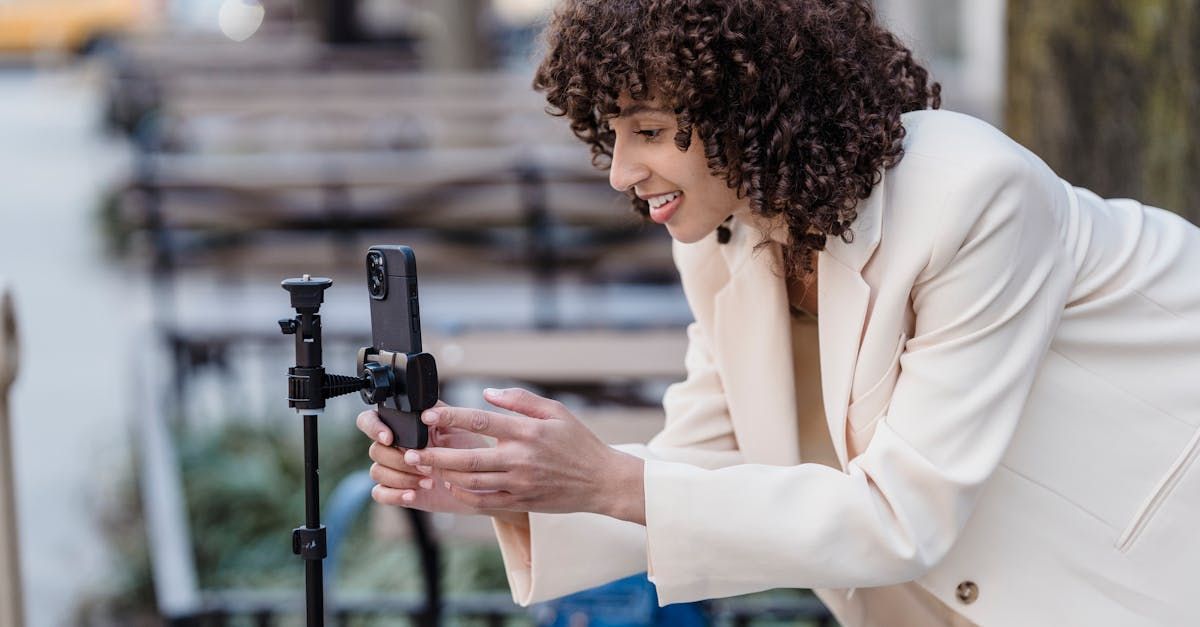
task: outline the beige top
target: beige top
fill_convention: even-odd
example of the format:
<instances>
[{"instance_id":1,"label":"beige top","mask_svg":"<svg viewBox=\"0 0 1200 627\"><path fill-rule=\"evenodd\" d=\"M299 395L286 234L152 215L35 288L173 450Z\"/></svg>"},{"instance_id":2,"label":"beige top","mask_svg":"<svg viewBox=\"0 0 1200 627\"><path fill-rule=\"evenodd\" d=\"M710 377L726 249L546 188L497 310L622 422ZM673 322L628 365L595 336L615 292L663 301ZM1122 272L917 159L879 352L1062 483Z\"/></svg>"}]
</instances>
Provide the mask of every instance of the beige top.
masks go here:
<instances>
[{"instance_id":1,"label":"beige top","mask_svg":"<svg viewBox=\"0 0 1200 627\"><path fill-rule=\"evenodd\" d=\"M822 398L819 354L818 323L809 314L801 312L792 314L792 339L794 360L796 404L798 417L799 448L801 461L805 463L818 463L841 470L828 431Z\"/></svg>"},{"instance_id":2,"label":"beige top","mask_svg":"<svg viewBox=\"0 0 1200 627\"><path fill-rule=\"evenodd\" d=\"M829 433L824 411L821 389L818 324L815 317L793 308L792 323L792 338L800 456L803 463L817 463L840 469ZM969 627L974 625L914 582L854 590L851 594L863 596L866 615L861 624L903 627L930 627L934 626ZM875 615L874 608L887 608L887 616L880 611Z\"/></svg>"}]
</instances>

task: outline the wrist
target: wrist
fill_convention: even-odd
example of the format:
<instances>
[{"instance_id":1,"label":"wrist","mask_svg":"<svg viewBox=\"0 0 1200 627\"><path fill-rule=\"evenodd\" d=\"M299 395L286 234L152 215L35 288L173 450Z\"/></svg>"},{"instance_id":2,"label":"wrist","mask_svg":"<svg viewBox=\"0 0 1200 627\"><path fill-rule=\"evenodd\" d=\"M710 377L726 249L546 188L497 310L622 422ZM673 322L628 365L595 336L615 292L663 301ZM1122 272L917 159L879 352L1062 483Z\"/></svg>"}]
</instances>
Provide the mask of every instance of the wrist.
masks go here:
<instances>
[{"instance_id":1,"label":"wrist","mask_svg":"<svg viewBox=\"0 0 1200 627\"><path fill-rule=\"evenodd\" d=\"M601 514L622 520L644 524L644 459L611 448L612 460L609 466L610 472L604 474L607 478L598 494L602 497L594 511Z\"/></svg>"}]
</instances>

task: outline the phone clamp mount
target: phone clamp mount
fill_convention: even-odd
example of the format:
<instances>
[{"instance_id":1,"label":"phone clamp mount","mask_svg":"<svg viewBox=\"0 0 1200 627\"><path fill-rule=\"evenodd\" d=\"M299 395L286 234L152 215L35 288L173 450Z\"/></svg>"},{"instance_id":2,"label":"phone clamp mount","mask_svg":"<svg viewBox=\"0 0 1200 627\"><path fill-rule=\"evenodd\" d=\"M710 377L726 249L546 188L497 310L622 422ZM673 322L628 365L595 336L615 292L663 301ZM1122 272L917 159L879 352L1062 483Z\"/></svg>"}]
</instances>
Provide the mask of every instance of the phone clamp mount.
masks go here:
<instances>
[{"instance_id":1,"label":"phone clamp mount","mask_svg":"<svg viewBox=\"0 0 1200 627\"><path fill-rule=\"evenodd\" d=\"M291 305L297 312L297 317L280 319L278 323L283 334L295 336L296 365L288 368L288 405L304 417L305 525L292 531L292 551L306 561L306 614L308 627L320 627L324 621L324 592L322 562L327 555L326 527L320 523L317 432L317 418L324 410L326 400L359 391L364 403L371 404L392 401L400 411L419 412L436 404L438 387L436 366L433 356L427 353L395 353L364 347L359 350L358 377L326 373L322 363L321 319L319 312L325 290L332 286L332 279L307 275L282 281L281 287L290 293Z\"/></svg>"},{"instance_id":2,"label":"phone clamp mount","mask_svg":"<svg viewBox=\"0 0 1200 627\"><path fill-rule=\"evenodd\" d=\"M391 401L400 412L417 413L434 406L438 400L438 380L435 360L430 353L399 353L379 350L372 347L364 347L359 350L357 363L363 386L359 393L364 403L373 404Z\"/></svg>"}]
</instances>

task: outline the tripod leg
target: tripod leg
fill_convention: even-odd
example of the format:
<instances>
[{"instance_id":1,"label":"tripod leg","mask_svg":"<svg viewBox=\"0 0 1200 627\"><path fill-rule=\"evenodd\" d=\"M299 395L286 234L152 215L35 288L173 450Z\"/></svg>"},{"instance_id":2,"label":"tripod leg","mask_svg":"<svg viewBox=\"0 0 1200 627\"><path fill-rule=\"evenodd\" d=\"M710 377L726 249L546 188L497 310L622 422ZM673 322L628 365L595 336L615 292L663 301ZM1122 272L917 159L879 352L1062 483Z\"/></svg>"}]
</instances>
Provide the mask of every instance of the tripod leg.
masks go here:
<instances>
[{"instance_id":1,"label":"tripod leg","mask_svg":"<svg viewBox=\"0 0 1200 627\"><path fill-rule=\"evenodd\" d=\"M306 623L308 627L322 627L324 623L324 594L322 565L327 552L326 541L326 529L320 524L317 433L317 415L304 415L305 494L306 517L305 526L293 530L293 552L299 555L305 560L306 574Z\"/></svg>"}]
</instances>

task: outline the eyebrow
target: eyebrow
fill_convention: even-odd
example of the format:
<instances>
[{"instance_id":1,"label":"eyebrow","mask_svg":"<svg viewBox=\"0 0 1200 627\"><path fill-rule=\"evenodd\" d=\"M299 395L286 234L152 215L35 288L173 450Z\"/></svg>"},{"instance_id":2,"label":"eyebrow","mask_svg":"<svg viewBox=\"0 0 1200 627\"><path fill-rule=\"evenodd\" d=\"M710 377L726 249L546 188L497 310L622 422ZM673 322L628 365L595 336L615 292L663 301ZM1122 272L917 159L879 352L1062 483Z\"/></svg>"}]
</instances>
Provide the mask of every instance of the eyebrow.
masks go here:
<instances>
[{"instance_id":1,"label":"eyebrow","mask_svg":"<svg viewBox=\"0 0 1200 627\"><path fill-rule=\"evenodd\" d=\"M616 117L631 117L635 115L644 113L668 115L674 115L674 112L668 109L647 104L640 102L635 102L627 107L623 107L620 112Z\"/></svg>"}]
</instances>

